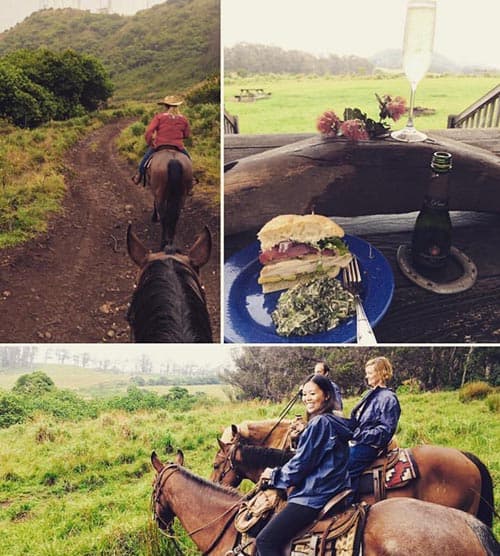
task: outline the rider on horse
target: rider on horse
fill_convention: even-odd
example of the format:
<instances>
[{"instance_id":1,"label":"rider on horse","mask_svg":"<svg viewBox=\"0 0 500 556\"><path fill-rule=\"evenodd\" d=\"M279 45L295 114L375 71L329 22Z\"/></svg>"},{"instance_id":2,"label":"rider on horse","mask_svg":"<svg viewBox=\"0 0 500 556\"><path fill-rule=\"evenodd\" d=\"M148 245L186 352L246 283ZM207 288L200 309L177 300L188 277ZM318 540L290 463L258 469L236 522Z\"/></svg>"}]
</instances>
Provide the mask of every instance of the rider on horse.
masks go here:
<instances>
[{"instance_id":1,"label":"rider on horse","mask_svg":"<svg viewBox=\"0 0 500 556\"><path fill-rule=\"evenodd\" d=\"M164 110L153 117L145 132L145 138L148 148L139 165L138 172L131 179L137 184L144 180L145 165L154 152L160 148L171 147L181 152L190 158L184 144L184 139L190 136L191 132L189 123L186 117L179 112L179 107L184 101L178 97L172 96L167 96L157 104L164 106Z\"/></svg>"}]
</instances>

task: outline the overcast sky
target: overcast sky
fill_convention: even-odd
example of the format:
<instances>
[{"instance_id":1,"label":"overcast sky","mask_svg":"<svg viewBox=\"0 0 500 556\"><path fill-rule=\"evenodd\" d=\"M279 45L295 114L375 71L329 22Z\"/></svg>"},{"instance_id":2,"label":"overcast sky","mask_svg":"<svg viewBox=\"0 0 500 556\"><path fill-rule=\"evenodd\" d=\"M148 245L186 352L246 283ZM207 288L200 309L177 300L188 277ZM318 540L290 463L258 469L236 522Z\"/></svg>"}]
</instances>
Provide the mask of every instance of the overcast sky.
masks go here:
<instances>
[{"instance_id":1,"label":"overcast sky","mask_svg":"<svg viewBox=\"0 0 500 556\"><path fill-rule=\"evenodd\" d=\"M11 27L21 21L46 3L48 7L72 7L76 8L78 5L78 0L0 0L0 32ZM162 2L166 0L111 0L112 11L124 15L130 15L145 8ZM109 0L80 0L80 7L84 10L96 10L107 5Z\"/></svg>"},{"instance_id":2,"label":"overcast sky","mask_svg":"<svg viewBox=\"0 0 500 556\"><path fill-rule=\"evenodd\" d=\"M367 57L385 48L402 48L406 0L222 0L222 33L223 43L228 46L241 42L248 42L273 45L288 49L295 49L318 54L357 55ZM435 50L459 64L482 64L494 67L500 67L499 35L500 31L500 0L437 0L437 12Z\"/></svg>"},{"instance_id":3,"label":"overcast sky","mask_svg":"<svg viewBox=\"0 0 500 556\"><path fill-rule=\"evenodd\" d=\"M220 365L233 367L231 353L235 353L232 347L218 344L210 345L151 344L52 344L50 345L38 345L38 351L37 360L43 360L46 349L51 351L53 355L60 348L66 349L70 355L88 353L96 360L106 360L130 363L139 360L144 353L156 365L170 361L179 364L192 364L202 367L214 367ZM133 368L133 363L126 368Z\"/></svg>"}]
</instances>

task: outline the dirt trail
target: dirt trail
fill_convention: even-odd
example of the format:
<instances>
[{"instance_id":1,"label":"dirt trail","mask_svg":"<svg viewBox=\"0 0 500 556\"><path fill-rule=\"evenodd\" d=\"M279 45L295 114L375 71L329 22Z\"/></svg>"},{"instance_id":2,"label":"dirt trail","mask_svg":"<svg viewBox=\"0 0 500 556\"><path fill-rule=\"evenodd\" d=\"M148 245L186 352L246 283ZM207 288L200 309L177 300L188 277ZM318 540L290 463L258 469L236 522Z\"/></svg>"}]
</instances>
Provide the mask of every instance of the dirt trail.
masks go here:
<instances>
[{"instance_id":1,"label":"dirt trail","mask_svg":"<svg viewBox=\"0 0 500 556\"><path fill-rule=\"evenodd\" d=\"M65 162L67 169L67 192L62 212L51 219L48 232L21 246L0 251L0 342L11 343L129 342L129 329L124 316L132 293L136 269L126 252L126 231L128 222L132 222L134 231L149 248L157 250L160 239L159 224L150 223L152 200L151 191L132 184L130 177L134 170L116 150L115 139L127 122L122 121L109 124L87 136L68 152ZM220 246L219 211L206 201L195 188L194 196L188 199L178 224L176 245L183 250L188 249L205 224L209 226L213 237L213 251L210 261L200 272L205 286L215 341L220 341Z\"/></svg>"}]
</instances>

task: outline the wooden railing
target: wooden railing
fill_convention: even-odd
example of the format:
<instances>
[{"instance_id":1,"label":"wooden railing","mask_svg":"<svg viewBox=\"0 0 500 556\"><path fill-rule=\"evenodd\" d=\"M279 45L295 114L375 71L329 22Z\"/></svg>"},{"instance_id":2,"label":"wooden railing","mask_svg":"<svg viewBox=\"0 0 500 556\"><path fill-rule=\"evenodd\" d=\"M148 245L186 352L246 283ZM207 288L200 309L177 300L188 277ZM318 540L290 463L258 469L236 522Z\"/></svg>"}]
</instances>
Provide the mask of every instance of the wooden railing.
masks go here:
<instances>
[{"instance_id":1,"label":"wooden railing","mask_svg":"<svg viewBox=\"0 0 500 556\"><path fill-rule=\"evenodd\" d=\"M458 115L452 115L448 116L447 128L488 128L500 126L500 83L489 92L461 113Z\"/></svg>"},{"instance_id":2,"label":"wooden railing","mask_svg":"<svg viewBox=\"0 0 500 556\"><path fill-rule=\"evenodd\" d=\"M238 117L230 114L224 109L224 134L238 134L239 130Z\"/></svg>"}]
</instances>

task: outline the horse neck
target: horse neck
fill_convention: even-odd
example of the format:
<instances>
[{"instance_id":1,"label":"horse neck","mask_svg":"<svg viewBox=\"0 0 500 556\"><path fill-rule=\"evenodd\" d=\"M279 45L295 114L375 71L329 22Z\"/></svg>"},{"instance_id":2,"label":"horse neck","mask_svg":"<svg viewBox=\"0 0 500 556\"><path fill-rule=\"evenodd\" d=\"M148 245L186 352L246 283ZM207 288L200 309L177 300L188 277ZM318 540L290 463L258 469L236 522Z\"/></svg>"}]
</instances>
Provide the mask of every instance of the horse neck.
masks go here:
<instances>
[{"instance_id":1,"label":"horse neck","mask_svg":"<svg viewBox=\"0 0 500 556\"><path fill-rule=\"evenodd\" d=\"M227 530L223 532L224 527L231 517L233 509L239 504L240 497L237 493L206 481L188 472L184 469L179 469L179 472L173 474L165 487L168 504L194 542L202 552L208 550L219 535L223 533L219 543L232 545L227 549L231 548L236 536L236 531L232 525Z\"/></svg>"},{"instance_id":2,"label":"horse neck","mask_svg":"<svg viewBox=\"0 0 500 556\"><path fill-rule=\"evenodd\" d=\"M170 258L165 261L156 261L146 268L139 284L134 294L129 312L132 317L135 341L176 342L199 342L212 340L208 312L202 296L198 291L199 283L184 267ZM149 301L154 298L155 304Z\"/></svg>"},{"instance_id":3,"label":"horse neck","mask_svg":"<svg viewBox=\"0 0 500 556\"><path fill-rule=\"evenodd\" d=\"M290 422L289 420L284 420L278 423L276 420L269 420L267 421L248 423L248 436L247 441L252 444L276 448L284 448L287 438L289 432Z\"/></svg>"},{"instance_id":4,"label":"horse neck","mask_svg":"<svg viewBox=\"0 0 500 556\"><path fill-rule=\"evenodd\" d=\"M239 445L236 451L234 466L239 475L252 481L257 482L265 468L270 467L282 466L290 457L285 451L277 449L247 445Z\"/></svg>"}]
</instances>

